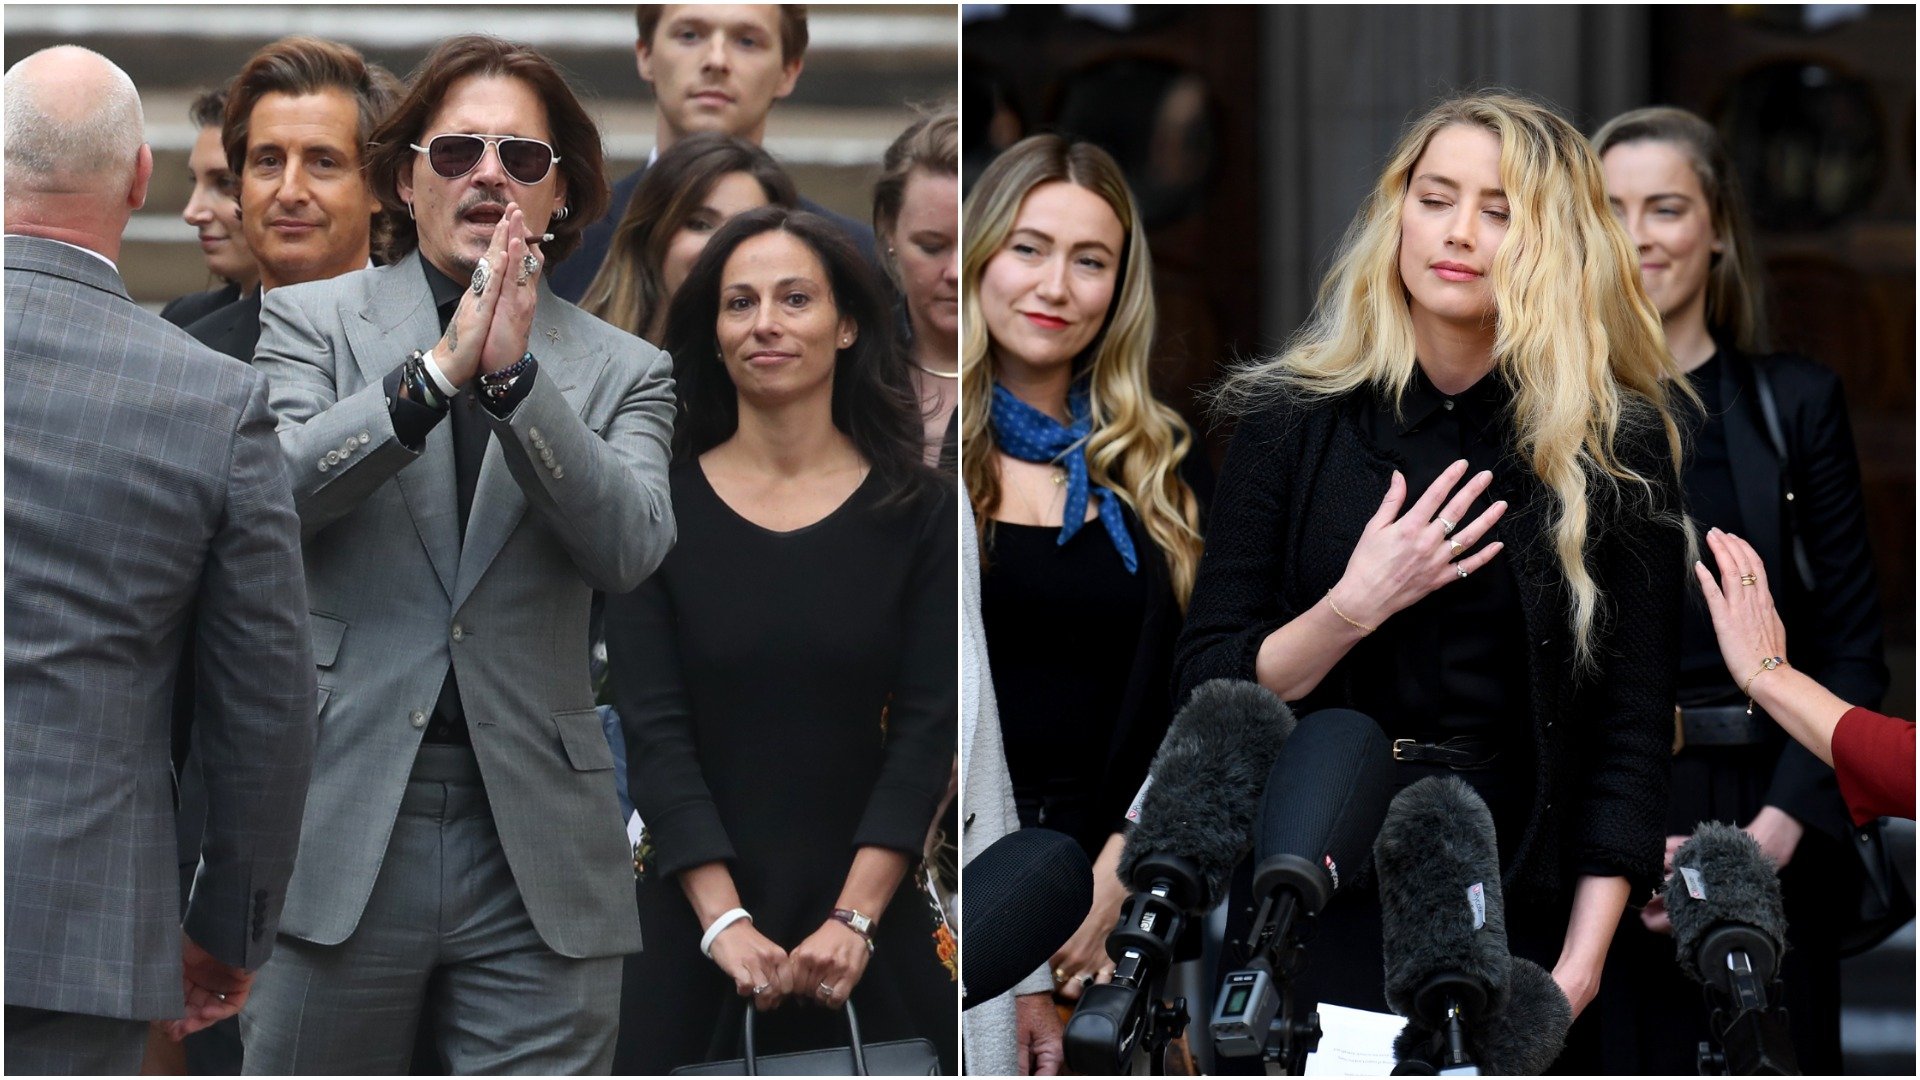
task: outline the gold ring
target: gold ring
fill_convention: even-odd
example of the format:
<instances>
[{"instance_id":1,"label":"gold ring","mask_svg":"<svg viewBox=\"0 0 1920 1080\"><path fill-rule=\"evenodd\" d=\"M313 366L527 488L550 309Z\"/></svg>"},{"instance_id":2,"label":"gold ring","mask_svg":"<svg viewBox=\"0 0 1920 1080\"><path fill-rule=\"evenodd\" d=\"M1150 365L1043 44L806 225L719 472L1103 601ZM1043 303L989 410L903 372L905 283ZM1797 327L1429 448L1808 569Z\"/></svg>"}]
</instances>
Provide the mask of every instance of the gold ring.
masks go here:
<instances>
[{"instance_id":1,"label":"gold ring","mask_svg":"<svg viewBox=\"0 0 1920 1080\"><path fill-rule=\"evenodd\" d=\"M1067 974L1063 968L1056 967L1052 972L1055 983L1064 983L1067 978Z\"/></svg>"},{"instance_id":2,"label":"gold ring","mask_svg":"<svg viewBox=\"0 0 1920 1080\"><path fill-rule=\"evenodd\" d=\"M1740 584L1743 586L1753 586L1757 584L1757 578L1754 574L1748 573L1740 575Z\"/></svg>"},{"instance_id":3,"label":"gold ring","mask_svg":"<svg viewBox=\"0 0 1920 1080\"><path fill-rule=\"evenodd\" d=\"M1449 538L1448 542L1451 554L1456 555L1465 548L1459 541Z\"/></svg>"}]
</instances>

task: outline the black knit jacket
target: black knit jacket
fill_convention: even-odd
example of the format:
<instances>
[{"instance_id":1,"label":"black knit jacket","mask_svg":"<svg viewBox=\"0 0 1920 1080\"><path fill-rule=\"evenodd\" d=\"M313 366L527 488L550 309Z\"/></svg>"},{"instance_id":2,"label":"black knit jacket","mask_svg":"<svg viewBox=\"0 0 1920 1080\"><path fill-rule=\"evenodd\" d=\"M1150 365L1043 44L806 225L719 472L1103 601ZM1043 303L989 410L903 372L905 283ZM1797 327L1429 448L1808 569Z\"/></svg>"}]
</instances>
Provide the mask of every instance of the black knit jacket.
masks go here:
<instances>
[{"instance_id":1,"label":"black knit jacket","mask_svg":"<svg viewBox=\"0 0 1920 1080\"><path fill-rule=\"evenodd\" d=\"M1510 898L1563 902L1580 872L1627 877L1639 899L1661 879L1669 780L1682 589L1690 585L1678 516L1681 500L1663 431L1644 404L1635 420L1624 419L1615 445L1622 461L1652 484L1651 500L1638 484L1590 484L1590 526L1585 562L1604 599L1594 637L1597 669L1576 671L1567 587L1551 542L1551 492L1511 450L1495 470L1494 491L1506 493L1511 507L1486 540L1503 540L1524 611L1534 786L1531 815L1503 882ZM1354 419L1370 389L1335 399L1271 404L1242 420L1226 455L1206 533L1207 544L1176 656L1176 702L1213 677L1253 679L1257 650L1269 633L1313 606L1339 580L1369 518L1377 511L1396 463L1371 448ZM1320 683L1315 700L1348 699L1356 680L1379 676L1343 659Z\"/></svg>"}]
</instances>

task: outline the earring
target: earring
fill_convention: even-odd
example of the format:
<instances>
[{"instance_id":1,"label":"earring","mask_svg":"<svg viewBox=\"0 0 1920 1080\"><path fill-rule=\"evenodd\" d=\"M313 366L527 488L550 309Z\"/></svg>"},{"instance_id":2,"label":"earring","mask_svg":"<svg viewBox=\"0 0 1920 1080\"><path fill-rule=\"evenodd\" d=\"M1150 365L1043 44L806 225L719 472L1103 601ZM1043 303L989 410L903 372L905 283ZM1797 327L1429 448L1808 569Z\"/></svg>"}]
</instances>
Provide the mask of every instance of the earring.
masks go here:
<instances>
[{"instance_id":1,"label":"earring","mask_svg":"<svg viewBox=\"0 0 1920 1080\"><path fill-rule=\"evenodd\" d=\"M562 221L566 220L570 213L570 208L563 205L554 210L553 220L558 221Z\"/></svg>"},{"instance_id":2,"label":"earring","mask_svg":"<svg viewBox=\"0 0 1920 1080\"><path fill-rule=\"evenodd\" d=\"M410 220L416 220L415 215L414 205L409 201L406 204Z\"/></svg>"}]
</instances>

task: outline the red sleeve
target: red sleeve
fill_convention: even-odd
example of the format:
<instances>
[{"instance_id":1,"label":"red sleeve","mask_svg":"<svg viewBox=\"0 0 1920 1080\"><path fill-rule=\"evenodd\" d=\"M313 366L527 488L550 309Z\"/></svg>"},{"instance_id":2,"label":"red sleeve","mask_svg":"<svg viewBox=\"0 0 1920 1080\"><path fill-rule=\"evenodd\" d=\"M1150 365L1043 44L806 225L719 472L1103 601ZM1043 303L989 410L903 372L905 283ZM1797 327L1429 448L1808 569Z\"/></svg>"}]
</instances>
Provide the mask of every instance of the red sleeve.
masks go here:
<instances>
[{"instance_id":1,"label":"red sleeve","mask_svg":"<svg viewBox=\"0 0 1920 1080\"><path fill-rule=\"evenodd\" d=\"M1832 738L1832 755L1839 788L1856 825L1864 825L1880 816L1915 817L1915 723L1888 717L1857 706L1840 717Z\"/></svg>"}]
</instances>

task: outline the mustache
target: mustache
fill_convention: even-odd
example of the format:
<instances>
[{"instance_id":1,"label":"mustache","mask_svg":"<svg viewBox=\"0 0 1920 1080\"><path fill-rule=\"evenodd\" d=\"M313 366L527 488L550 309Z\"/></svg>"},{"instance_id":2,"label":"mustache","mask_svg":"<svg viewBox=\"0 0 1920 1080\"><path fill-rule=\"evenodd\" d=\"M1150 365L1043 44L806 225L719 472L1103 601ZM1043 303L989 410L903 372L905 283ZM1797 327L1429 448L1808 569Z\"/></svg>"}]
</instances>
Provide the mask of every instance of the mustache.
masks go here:
<instances>
[{"instance_id":1,"label":"mustache","mask_svg":"<svg viewBox=\"0 0 1920 1080\"><path fill-rule=\"evenodd\" d=\"M474 192L460 203L456 210L456 214L462 216L483 205L491 205L499 207L504 214L510 202L502 193L482 189Z\"/></svg>"}]
</instances>

